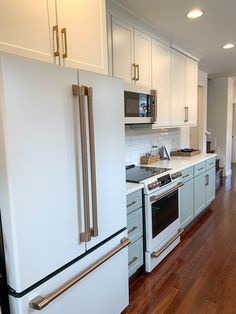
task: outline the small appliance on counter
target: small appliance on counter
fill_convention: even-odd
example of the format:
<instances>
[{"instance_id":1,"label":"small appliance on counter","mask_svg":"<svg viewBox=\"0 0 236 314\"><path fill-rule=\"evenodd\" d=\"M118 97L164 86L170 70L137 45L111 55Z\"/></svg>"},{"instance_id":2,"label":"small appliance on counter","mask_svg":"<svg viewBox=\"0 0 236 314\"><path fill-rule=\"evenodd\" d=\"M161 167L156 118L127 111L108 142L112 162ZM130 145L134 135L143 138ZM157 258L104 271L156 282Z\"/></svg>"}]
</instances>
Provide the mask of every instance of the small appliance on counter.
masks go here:
<instances>
[{"instance_id":1,"label":"small appliance on counter","mask_svg":"<svg viewBox=\"0 0 236 314\"><path fill-rule=\"evenodd\" d=\"M189 148L186 148L178 150L174 151L171 151L170 155L173 156L185 157L189 157L200 154L202 152L198 149Z\"/></svg>"}]
</instances>

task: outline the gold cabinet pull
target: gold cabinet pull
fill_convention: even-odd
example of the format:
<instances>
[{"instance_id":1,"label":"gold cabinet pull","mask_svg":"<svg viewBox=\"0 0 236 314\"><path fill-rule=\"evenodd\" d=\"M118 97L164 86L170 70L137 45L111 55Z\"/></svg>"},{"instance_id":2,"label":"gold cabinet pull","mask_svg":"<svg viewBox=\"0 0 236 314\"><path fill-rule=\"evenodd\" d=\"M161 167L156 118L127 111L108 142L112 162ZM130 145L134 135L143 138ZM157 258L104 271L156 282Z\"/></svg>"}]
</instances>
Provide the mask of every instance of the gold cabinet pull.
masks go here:
<instances>
[{"instance_id":1,"label":"gold cabinet pull","mask_svg":"<svg viewBox=\"0 0 236 314\"><path fill-rule=\"evenodd\" d=\"M139 64L135 65L135 79L137 82L140 78L139 77L139 65L137 65ZM136 68L137 70L137 76L136 73Z\"/></svg>"},{"instance_id":2,"label":"gold cabinet pull","mask_svg":"<svg viewBox=\"0 0 236 314\"><path fill-rule=\"evenodd\" d=\"M67 48L67 37L66 28L62 28L61 31L63 39L64 37L63 43L64 41L64 52L62 56L63 56L63 60L64 59L68 57Z\"/></svg>"},{"instance_id":3,"label":"gold cabinet pull","mask_svg":"<svg viewBox=\"0 0 236 314\"><path fill-rule=\"evenodd\" d=\"M88 183L89 185L88 176L88 166L87 147L86 124L85 100L85 87L83 86L73 85L72 87L73 95L78 96L79 96L79 104L80 120L81 142L82 162L83 168L82 166L83 176L83 186L84 208L84 225L85 231L81 233L80 234L80 241L83 242L87 242L91 240L90 225L89 199L89 192Z\"/></svg>"},{"instance_id":4,"label":"gold cabinet pull","mask_svg":"<svg viewBox=\"0 0 236 314\"><path fill-rule=\"evenodd\" d=\"M209 184L209 176L208 173L205 177L206 182L205 180L205 186L208 186Z\"/></svg>"},{"instance_id":5,"label":"gold cabinet pull","mask_svg":"<svg viewBox=\"0 0 236 314\"><path fill-rule=\"evenodd\" d=\"M127 205L127 208L132 206L136 204L137 202L136 201L132 201L131 203Z\"/></svg>"},{"instance_id":6,"label":"gold cabinet pull","mask_svg":"<svg viewBox=\"0 0 236 314\"><path fill-rule=\"evenodd\" d=\"M139 228L137 226L133 226L129 231L128 229L128 234L131 233L137 229Z\"/></svg>"},{"instance_id":7,"label":"gold cabinet pull","mask_svg":"<svg viewBox=\"0 0 236 314\"><path fill-rule=\"evenodd\" d=\"M129 266L135 262L138 258L139 257L134 256L132 260L128 263L128 267Z\"/></svg>"},{"instance_id":8,"label":"gold cabinet pull","mask_svg":"<svg viewBox=\"0 0 236 314\"><path fill-rule=\"evenodd\" d=\"M184 232L184 231L185 230L180 228L175 236L172 237L162 248L157 251L152 252L151 255L152 258L156 258L160 256L175 240Z\"/></svg>"},{"instance_id":9,"label":"gold cabinet pull","mask_svg":"<svg viewBox=\"0 0 236 314\"><path fill-rule=\"evenodd\" d=\"M188 175L184 175L182 178L182 179L186 178L190 176L190 174L186 174Z\"/></svg>"},{"instance_id":10,"label":"gold cabinet pull","mask_svg":"<svg viewBox=\"0 0 236 314\"><path fill-rule=\"evenodd\" d=\"M30 303L30 307L36 310L41 310L58 297L85 277L117 253L129 245L130 242L128 238L122 238L119 244L114 248L95 262L89 266L76 276L59 288L45 296L38 296L31 300Z\"/></svg>"},{"instance_id":11,"label":"gold cabinet pull","mask_svg":"<svg viewBox=\"0 0 236 314\"><path fill-rule=\"evenodd\" d=\"M60 56L59 43L59 36L58 25L54 25L56 26L53 26L53 34L55 34L56 44L56 51L54 51L54 55L55 57L59 57Z\"/></svg>"},{"instance_id":12,"label":"gold cabinet pull","mask_svg":"<svg viewBox=\"0 0 236 314\"><path fill-rule=\"evenodd\" d=\"M97 198L96 177L96 172L95 151L95 146L94 131L94 127L93 106L93 91L92 87L86 87L86 93L88 101L88 113L89 131L90 153L90 158L91 180L92 202L92 210L93 226L90 231L91 231L91 235L94 237L98 236L98 229L97 208Z\"/></svg>"},{"instance_id":13,"label":"gold cabinet pull","mask_svg":"<svg viewBox=\"0 0 236 314\"><path fill-rule=\"evenodd\" d=\"M185 113L185 117L184 122L188 122L188 107L184 107Z\"/></svg>"},{"instance_id":14,"label":"gold cabinet pull","mask_svg":"<svg viewBox=\"0 0 236 314\"><path fill-rule=\"evenodd\" d=\"M135 66L137 65L133 64L132 65L132 80L136 80L136 75Z\"/></svg>"},{"instance_id":15,"label":"gold cabinet pull","mask_svg":"<svg viewBox=\"0 0 236 314\"><path fill-rule=\"evenodd\" d=\"M153 123L157 122L157 91L155 90L151 90L151 96L153 100L152 103L153 103L152 108L152 112L153 110L152 115L151 122Z\"/></svg>"}]
</instances>

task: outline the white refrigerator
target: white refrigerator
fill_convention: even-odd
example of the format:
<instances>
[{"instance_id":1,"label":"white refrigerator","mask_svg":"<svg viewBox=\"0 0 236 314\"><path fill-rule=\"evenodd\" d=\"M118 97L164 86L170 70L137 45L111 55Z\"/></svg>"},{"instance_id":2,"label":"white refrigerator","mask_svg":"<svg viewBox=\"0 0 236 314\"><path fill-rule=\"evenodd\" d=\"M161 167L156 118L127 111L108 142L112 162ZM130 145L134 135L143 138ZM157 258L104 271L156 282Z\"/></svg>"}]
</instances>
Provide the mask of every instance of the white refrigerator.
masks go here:
<instances>
[{"instance_id":1,"label":"white refrigerator","mask_svg":"<svg viewBox=\"0 0 236 314\"><path fill-rule=\"evenodd\" d=\"M128 304L128 242L126 227L124 127L123 96L123 87L121 81L110 77L58 66L6 54L0 54L0 202L4 251L1 255L5 263L10 309L11 314L98 314L119 314Z\"/></svg>"}]
</instances>

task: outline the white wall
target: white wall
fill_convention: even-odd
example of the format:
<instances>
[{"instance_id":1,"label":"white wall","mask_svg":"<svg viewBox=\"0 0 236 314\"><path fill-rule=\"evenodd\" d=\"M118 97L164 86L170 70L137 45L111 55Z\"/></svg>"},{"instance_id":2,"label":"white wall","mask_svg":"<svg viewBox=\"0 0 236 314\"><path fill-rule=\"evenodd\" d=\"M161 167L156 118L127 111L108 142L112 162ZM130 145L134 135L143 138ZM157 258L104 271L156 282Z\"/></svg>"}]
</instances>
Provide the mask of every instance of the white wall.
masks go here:
<instances>
[{"instance_id":1,"label":"white wall","mask_svg":"<svg viewBox=\"0 0 236 314\"><path fill-rule=\"evenodd\" d=\"M208 130L212 131L212 138L216 138L216 146L219 147L219 156L221 160L221 164L225 169L225 175L227 176L231 174L231 161L232 139L232 115L233 93L233 80L230 78L217 78L209 80L208 85L208 101L207 124Z\"/></svg>"}]
</instances>

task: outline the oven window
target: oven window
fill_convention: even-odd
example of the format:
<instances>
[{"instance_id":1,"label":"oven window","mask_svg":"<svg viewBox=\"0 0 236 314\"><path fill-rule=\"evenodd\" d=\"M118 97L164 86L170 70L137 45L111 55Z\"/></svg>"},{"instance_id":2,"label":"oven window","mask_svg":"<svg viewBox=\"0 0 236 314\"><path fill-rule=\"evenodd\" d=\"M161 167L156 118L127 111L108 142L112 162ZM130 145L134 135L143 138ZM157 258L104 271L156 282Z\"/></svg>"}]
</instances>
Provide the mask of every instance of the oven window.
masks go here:
<instances>
[{"instance_id":1,"label":"oven window","mask_svg":"<svg viewBox=\"0 0 236 314\"><path fill-rule=\"evenodd\" d=\"M154 238L178 218L178 190L176 190L165 197L151 204L152 212L152 237Z\"/></svg>"}]
</instances>

